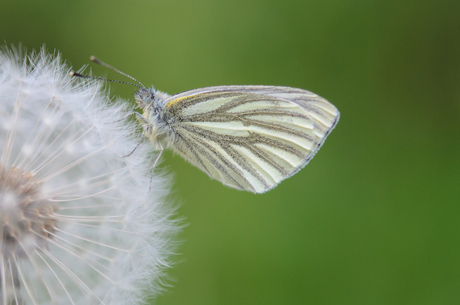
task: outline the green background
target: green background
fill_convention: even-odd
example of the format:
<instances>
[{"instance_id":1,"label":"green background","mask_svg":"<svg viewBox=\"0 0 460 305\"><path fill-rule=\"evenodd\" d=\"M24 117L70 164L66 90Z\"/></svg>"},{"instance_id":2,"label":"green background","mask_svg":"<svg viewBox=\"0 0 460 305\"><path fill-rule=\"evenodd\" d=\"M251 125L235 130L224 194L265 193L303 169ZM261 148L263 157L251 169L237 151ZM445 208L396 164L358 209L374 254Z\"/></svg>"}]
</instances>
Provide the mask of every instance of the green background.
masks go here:
<instances>
[{"instance_id":1,"label":"green background","mask_svg":"<svg viewBox=\"0 0 460 305\"><path fill-rule=\"evenodd\" d=\"M341 120L316 157L306 168L267 194L256 195L226 188L176 156L167 153L161 166L175 175L172 199L182 204L178 212L190 224L183 230L176 267L169 272L171 288L157 298L156 305L291 304L460 304L460 141L460 1L386 0L377 1L349 0L285 1L252 0L212 1L33 1L1 0L0 5L0 38L8 44L20 42L30 50L45 45L51 50L57 49L76 69L87 63L90 55L95 55L143 82L171 94L205 86L239 84L285 85L314 91L334 103L341 112ZM133 87L111 83L111 93L132 100ZM108 69L90 65L96 75L126 80Z\"/></svg>"}]
</instances>

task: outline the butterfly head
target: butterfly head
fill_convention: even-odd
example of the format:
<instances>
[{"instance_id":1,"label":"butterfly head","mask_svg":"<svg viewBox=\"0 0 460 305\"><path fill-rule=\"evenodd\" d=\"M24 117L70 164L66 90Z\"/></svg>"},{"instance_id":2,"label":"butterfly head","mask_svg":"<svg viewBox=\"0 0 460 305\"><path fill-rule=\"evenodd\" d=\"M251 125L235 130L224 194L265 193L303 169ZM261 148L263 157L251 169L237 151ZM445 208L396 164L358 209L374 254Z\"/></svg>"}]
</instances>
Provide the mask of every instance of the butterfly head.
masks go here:
<instances>
[{"instance_id":1,"label":"butterfly head","mask_svg":"<svg viewBox=\"0 0 460 305\"><path fill-rule=\"evenodd\" d=\"M150 88L140 88L135 92L134 97L136 102L139 106L139 107L144 109L148 108L152 108L160 110L163 106L163 102L169 95L160 91L156 90L152 87Z\"/></svg>"},{"instance_id":2,"label":"butterfly head","mask_svg":"<svg viewBox=\"0 0 460 305\"><path fill-rule=\"evenodd\" d=\"M139 88L139 89L135 91L134 97L136 102L139 106L141 108L145 108L154 103L155 99L155 89L153 88Z\"/></svg>"}]
</instances>

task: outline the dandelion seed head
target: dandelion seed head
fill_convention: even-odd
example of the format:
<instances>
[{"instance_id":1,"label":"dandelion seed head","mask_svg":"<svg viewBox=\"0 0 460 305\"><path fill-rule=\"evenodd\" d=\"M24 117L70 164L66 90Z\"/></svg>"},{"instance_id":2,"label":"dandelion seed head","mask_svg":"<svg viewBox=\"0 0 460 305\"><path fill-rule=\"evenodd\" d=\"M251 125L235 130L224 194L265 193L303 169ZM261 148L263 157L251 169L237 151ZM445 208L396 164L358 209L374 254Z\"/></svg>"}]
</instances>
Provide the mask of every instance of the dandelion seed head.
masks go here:
<instances>
[{"instance_id":1,"label":"dandelion seed head","mask_svg":"<svg viewBox=\"0 0 460 305\"><path fill-rule=\"evenodd\" d=\"M170 258L174 245L171 241L179 229L173 218L174 211L165 198L169 191L169 180L162 175L155 174L152 179L152 190L148 192L151 180L149 146L142 143L129 158L124 158L140 141L134 123L124 120L129 110L126 101L110 101L101 89L101 83L91 80L75 80L68 76L68 69L57 55L48 55L44 50L25 56L20 51L3 49L0 53L0 163L0 304L101 304L110 305L142 303L146 295L153 296L160 291L164 271L171 265Z\"/></svg>"}]
</instances>

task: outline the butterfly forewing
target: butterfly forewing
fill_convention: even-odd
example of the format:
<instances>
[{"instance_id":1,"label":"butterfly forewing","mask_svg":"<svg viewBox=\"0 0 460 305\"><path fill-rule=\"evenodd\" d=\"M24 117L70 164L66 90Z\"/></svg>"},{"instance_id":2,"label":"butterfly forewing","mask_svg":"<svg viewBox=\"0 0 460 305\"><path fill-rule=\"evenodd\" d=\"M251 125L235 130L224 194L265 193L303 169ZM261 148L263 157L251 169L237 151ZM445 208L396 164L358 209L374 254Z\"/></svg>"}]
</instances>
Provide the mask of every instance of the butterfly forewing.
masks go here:
<instances>
[{"instance_id":1,"label":"butterfly forewing","mask_svg":"<svg viewBox=\"0 0 460 305\"><path fill-rule=\"evenodd\" d=\"M171 127L175 130L174 150L213 178L228 186L257 193L262 193L271 189L284 179L294 174L309 162L338 121L339 113L335 107L326 100L311 92L297 88L266 86L223 86L192 90L172 96L164 101L165 109L175 119Z\"/></svg>"}]
</instances>

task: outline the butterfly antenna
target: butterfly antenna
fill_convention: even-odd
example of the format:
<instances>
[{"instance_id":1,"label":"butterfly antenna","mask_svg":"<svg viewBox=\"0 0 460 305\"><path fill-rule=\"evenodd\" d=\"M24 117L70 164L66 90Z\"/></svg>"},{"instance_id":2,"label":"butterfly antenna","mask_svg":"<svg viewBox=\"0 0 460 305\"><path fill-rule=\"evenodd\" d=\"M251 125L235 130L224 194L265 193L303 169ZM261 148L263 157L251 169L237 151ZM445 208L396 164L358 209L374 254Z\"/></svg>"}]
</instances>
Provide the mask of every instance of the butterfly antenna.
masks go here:
<instances>
[{"instance_id":1,"label":"butterfly antenna","mask_svg":"<svg viewBox=\"0 0 460 305\"><path fill-rule=\"evenodd\" d=\"M107 79L99 77L84 75L71 70L68 74L72 77L79 77L83 78L100 80L109 82L113 82L118 83L131 85L136 87L140 89L146 87L142 86L142 87L138 85L131 83L122 81Z\"/></svg>"},{"instance_id":2,"label":"butterfly antenna","mask_svg":"<svg viewBox=\"0 0 460 305\"><path fill-rule=\"evenodd\" d=\"M133 80L138 83L144 88L146 87L139 81L133 77L117 69L112 66L101 61L94 56L92 56L91 55L90 60L95 63L103 66L113 70L118 73Z\"/></svg>"}]
</instances>

